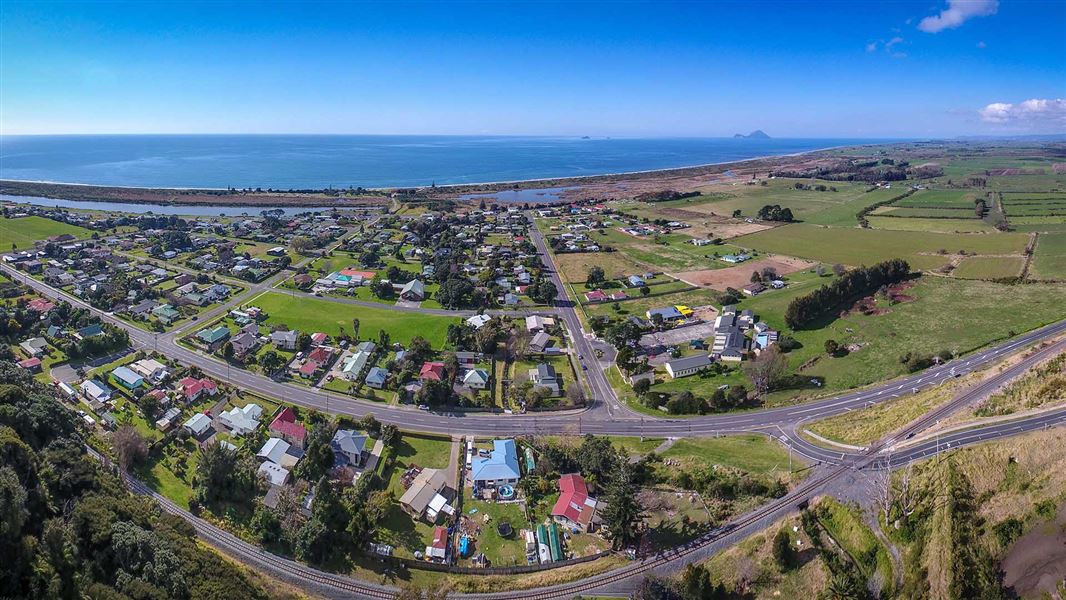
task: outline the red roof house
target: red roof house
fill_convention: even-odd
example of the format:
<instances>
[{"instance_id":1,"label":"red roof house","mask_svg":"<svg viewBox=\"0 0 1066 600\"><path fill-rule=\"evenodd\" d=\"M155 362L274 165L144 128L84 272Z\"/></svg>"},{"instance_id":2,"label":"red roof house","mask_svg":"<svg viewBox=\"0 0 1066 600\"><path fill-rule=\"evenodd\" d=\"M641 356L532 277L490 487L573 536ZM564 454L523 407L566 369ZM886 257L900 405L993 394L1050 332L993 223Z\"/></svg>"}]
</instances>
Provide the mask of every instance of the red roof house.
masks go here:
<instances>
[{"instance_id":1,"label":"red roof house","mask_svg":"<svg viewBox=\"0 0 1066 600\"><path fill-rule=\"evenodd\" d=\"M308 356L307 361L315 363L319 366L324 366L329 361L332 356L332 352L330 349L323 347L318 347L311 351Z\"/></svg>"},{"instance_id":2,"label":"red roof house","mask_svg":"<svg viewBox=\"0 0 1066 600\"><path fill-rule=\"evenodd\" d=\"M425 362L420 371L419 378L425 380L442 381L444 376L444 363L440 362Z\"/></svg>"},{"instance_id":3,"label":"red roof house","mask_svg":"<svg viewBox=\"0 0 1066 600\"><path fill-rule=\"evenodd\" d=\"M567 528L588 531L596 513L597 500L589 496L586 483L580 474L568 474L560 477L558 484L560 491L560 495L551 512L552 517Z\"/></svg>"},{"instance_id":4,"label":"red roof house","mask_svg":"<svg viewBox=\"0 0 1066 600\"><path fill-rule=\"evenodd\" d=\"M291 407L287 407L278 414L269 427L270 432L276 435L294 445L303 448L306 436L306 430L304 426L296 421L296 416Z\"/></svg>"},{"instance_id":5,"label":"red roof house","mask_svg":"<svg viewBox=\"0 0 1066 600\"><path fill-rule=\"evenodd\" d=\"M317 332L313 334L312 333L311 338L312 344L318 346L324 344L328 341L329 337L328 335L322 332Z\"/></svg>"},{"instance_id":6,"label":"red roof house","mask_svg":"<svg viewBox=\"0 0 1066 600\"><path fill-rule=\"evenodd\" d=\"M36 357L32 357L18 362L19 367L31 371L35 372L41 370L42 361Z\"/></svg>"},{"instance_id":7,"label":"red roof house","mask_svg":"<svg viewBox=\"0 0 1066 600\"><path fill-rule=\"evenodd\" d=\"M206 378L198 379L191 377L185 377L179 381L179 385L183 391L187 401L192 402L197 400L205 394L213 396L217 393L217 384L212 380Z\"/></svg>"},{"instance_id":8,"label":"red roof house","mask_svg":"<svg viewBox=\"0 0 1066 600\"><path fill-rule=\"evenodd\" d=\"M586 301L591 302L603 302L607 300L607 295L601 290L592 290L594 291L586 292L585 295Z\"/></svg>"},{"instance_id":9,"label":"red roof house","mask_svg":"<svg viewBox=\"0 0 1066 600\"><path fill-rule=\"evenodd\" d=\"M41 298L37 298L27 303L27 309L43 314L47 313L53 309L55 305L53 303Z\"/></svg>"}]
</instances>

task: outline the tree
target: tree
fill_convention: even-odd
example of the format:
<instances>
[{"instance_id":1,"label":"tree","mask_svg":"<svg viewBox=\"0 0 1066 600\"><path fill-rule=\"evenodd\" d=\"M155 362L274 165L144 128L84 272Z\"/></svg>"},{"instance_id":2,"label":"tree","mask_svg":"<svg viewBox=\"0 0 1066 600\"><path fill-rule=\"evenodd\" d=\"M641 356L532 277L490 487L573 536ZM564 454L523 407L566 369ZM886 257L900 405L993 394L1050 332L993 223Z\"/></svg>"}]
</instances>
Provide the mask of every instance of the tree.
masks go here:
<instances>
[{"instance_id":1,"label":"tree","mask_svg":"<svg viewBox=\"0 0 1066 600\"><path fill-rule=\"evenodd\" d=\"M608 329L605 336L607 341L618 349L634 345L639 341L642 335L641 328L631 321L627 320L623 320L612 326Z\"/></svg>"},{"instance_id":2,"label":"tree","mask_svg":"<svg viewBox=\"0 0 1066 600\"><path fill-rule=\"evenodd\" d=\"M359 334L361 323L358 318L352 318L352 338L357 339Z\"/></svg>"},{"instance_id":3,"label":"tree","mask_svg":"<svg viewBox=\"0 0 1066 600\"><path fill-rule=\"evenodd\" d=\"M743 369L751 381L757 395L761 396L771 391L788 370L788 360L778 349L775 345L771 345L754 360L746 362Z\"/></svg>"},{"instance_id":4,"label":"tree","mask_svg":"<svg viewBox=\"0 0 1066 600\"><path fill-rule=\"evenodd\" d=\"M588 268L587 284L591 286L605 281L606 277L604 269L596 264Z\"/></svg>"},{"instance_id":5,"label":"tree","mask_svg":"<svg viewBox=\"0 0 1066 600\"><path fill-rule=\"evenodd\" d=\"M824 348L826 353L831 356L835 356L840 350L840 344L836 340L832 339L827 339L824 344Z\"/></svg>"},{"instance_id":6,"label":"tree","mask_svg":"<svg viewBox=\"0 0 1066 600\"><path fill-rule=\"evenodd\" d=\"M846 268L841 264L837 263L832 266L832 270L834 274L838 276L842 276L846 272Z\"/></svg>"},{"instance_id":7,"label":"tree","mask_svg":"<svg viewBox=\"0 0 1066 600\"><path fill-rule=\"evenodd\" d=\"M643 296L648 296L651 292L650 288L647 286L642 286L640 289L640 294Z\"/></svg>"},{"instance_id":8,"label":"tree","mask_svg":"<svg viewBox=\"0 0 1066 600\"><path fill-rule=\"evenodd\" d=\"M547 279L543 279L530 285L527 291L527 295L537 303L542 304L549 304L558 296L558 290L554 283Z\"/></svg>"},{"instance_id":9,"label":"tree","mask_svg":"<svg viewBox=\"0 0 1066 600\"><path fill-rule=\"evenodd\" d=\"M259 364L265 374L272 374L285 365L285 359L276 352L272 350L267 350L259 359Z\"/></svg>"},{"instance_id":10,"label":"tree","mask_svg":"<svg viewBox=\"0 0 1066 600\"><path fill-rule=\"evenodd\" d=\"M637 489L632 480L632 467L624 460L615 468L604 498L607 504L603 514L603 522L607 529L606 534L614 549L622 549L635 545L640 539L640 527L644 517L643 509L637 498Z\"/></svg>"},{"instance_id":11,"label":"tree","mask_svg":"<svg viewBox=\"0 0 1066 600\"><path fill-rule=\"evenodd\" d=\"M111 434L111 440L120 468L126 472L131 466L147 455L147 444L143 436L132 425L123 425Z\"/></svg>"},{"instance_id":12,"label":"tree","mask_svg":"<svg viewBox=\"0 0 1066 600\"><path fill-rule=\"evenodd\" d=\"M791 539L786 528L781 528L774 537L772 549L773 556L779 568L783 571L787 571L792 567L793 561L793 552L791 544Z\"/></svg>"},{"instance_id":13,"label":"tree","mask_svg":"<svg viewBox=\"0 0 1066 600\"><path fill-rule=\"evenodd\" d=\"M636 394L642 397L646 395L650 389L651 385L651 381L647 378L643 378L633 383L633 388Z\"/></svg>"},{"instance_id":14,"label":"tree","mask_svg":"<svg viewBox=\"0 0 1066 600\"><path fill-rule=\"evenodd\" d=\"M332 537L325 525L318 519L313 517L304 524L297 533L294 543L296 556L301 559L311 564L319 564L327 557L332 546Z\"/></svg>"},{"instance_id":15,"label":"tree","mask_svg":"<svg viewBox=\"0 0 1066 600\"><path fill-rule=\"evenodd\" d=\"M235 351L233 345L230 341L226 341L222 347L222 356L227 360L232 360Z\"/></svg>"},{"instance_id":16,"label":"tree","mask_svg":"<svg viewBox=\"0 0 1066 600\"><path fill-rule=\"evenodd\" d=\"M296 345L299 350L306 352L310 348L312 341L310 334L306 332L302 332L297 336Z\"/></svg>"},{"instance_id":17,"label":"tree","mask_svg":"<svg viewBox=\"0 0 1066 600\"><path fill-rule=\"evenodd\" d=\"M297 252L302 254L313 248L313 242L307 236L295 236L291 241L292 248Z\"/></svg>"}]
</instances>

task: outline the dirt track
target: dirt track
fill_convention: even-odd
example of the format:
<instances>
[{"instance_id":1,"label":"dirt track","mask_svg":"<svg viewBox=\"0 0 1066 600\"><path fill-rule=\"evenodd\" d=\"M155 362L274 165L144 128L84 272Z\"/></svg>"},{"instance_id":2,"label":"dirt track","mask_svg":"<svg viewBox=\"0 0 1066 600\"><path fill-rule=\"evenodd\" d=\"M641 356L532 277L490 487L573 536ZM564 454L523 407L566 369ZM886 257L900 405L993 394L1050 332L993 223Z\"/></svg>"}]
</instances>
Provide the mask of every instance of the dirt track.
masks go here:
<instances>
[{"instance_id":1,"label":"dirt track","mask_svg":"<svg viewBox=\"0 0 1066 600\"><path fill-rule=\"evenodd\" d=\"M728 287L739 288L750 283L752 273L768 267L775 269L778 274L782 276L814 266L816 263L799 258L780 256L775 256L745 262L735 266L727 268L674 273L670 275L692 285L722 290Z\"/></svg>"}]
</instances>

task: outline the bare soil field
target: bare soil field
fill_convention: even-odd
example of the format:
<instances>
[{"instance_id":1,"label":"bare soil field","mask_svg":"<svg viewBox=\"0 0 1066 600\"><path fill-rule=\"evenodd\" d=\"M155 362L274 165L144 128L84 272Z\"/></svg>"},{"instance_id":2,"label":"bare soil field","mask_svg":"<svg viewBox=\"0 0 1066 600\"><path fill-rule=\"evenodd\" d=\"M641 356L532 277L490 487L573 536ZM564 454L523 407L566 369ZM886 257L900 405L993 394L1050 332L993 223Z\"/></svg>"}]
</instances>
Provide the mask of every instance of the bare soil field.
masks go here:
<instances>
[{"instance_id":1,"label":"bare soil field","mask_svg":"<svg viewBox=\"0 0 1066 600\"><path fill-rule=\"evenodd\" d=\"M1066 571L1066 505L1063 505L1052 522L1038 525L1036 529L1029 532L1016 541L1000 565L1004 573L1004 584L1019 597L1026 598L1055 594L1057 585L1063 580L1063 575Z\"/></svg>"},{"instance_id":2,"label":"bare soil field","mask_svg":"<svg viewBox=\"0 0 1066 600\"><path fill-rule=\"evenodd\" d=\"M761 271L766 268L772 268L781 276L813 267L817 263L803 259L785 256L775 256L746 262L736 266L722 269L692 271L679 273L674 273L670 275L692 285L711 288L724 291L727 287L739 288L750 283L753 271Z\"/></svg>"}]
</instances>

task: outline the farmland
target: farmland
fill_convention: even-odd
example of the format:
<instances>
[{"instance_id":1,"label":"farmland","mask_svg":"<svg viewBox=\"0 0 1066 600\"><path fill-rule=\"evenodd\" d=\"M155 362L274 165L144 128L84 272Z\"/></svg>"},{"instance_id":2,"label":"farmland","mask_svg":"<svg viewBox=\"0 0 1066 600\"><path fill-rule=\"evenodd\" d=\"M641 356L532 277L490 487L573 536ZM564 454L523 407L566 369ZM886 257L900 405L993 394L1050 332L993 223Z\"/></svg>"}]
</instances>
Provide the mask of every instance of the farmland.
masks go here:
<instances>
[{"instance_id":1,"label":"farmland","mask_svg":"<svg viewBox=\"0 0 1066 600\"><path fill-rule=\"evenodd\" d=\"M1066 279L1066 233L1055 233L1051 234L1043 234L1039 236L1034 253L1030 276L1035 279L1048 279L1061 280Z\"/></svg>"},{"instance_id":2,"label":"farmland","mask_svg":"<svg viewBox=\"0 0 1066 600\"><path fill-rule=\"evenodd\" d=\"M1000 255L1011 254L1021 255L1028 239L1028 235L1005 233L984 235L976 234L962 235L930 232L877 230L853 228L829 228L805 224L794 224L733 239L734 244L766 252L796 256L824 262L851 265L873 264L887 259L899 257L906 259L915 268L934 268L949 262L946 254L962 251L975 255L990 254Z\"/></svg>"},{"instance_id":3,"label":"farmland","mask_svg":"<svg viewBox=\"0 0 1066 600\"><path fill-rule=\"evenodd\" d=\"M1020 276L1024 263L1024 258L1020 257L967 257L951 272L955 278L977 279L1002 279Z\"/></svg>"},{"instance_id":4,"label":"farmland","mask_svg":"<svg viewBox=\"0 0 1066 600\"><path fill-rule=\"evenodd\" d=\"M1060 298L1066 294L1066 284L1035 284L1007 287L1001 284L979 281L961 281L940 277L926 276L906 292L914 301L893 304L877 299L877 306L885 310L880 315L851 312L818 329L796 331L791 334L804 345L788 354L792 368L808 364L801 372L805 375L825 377L825 389L837 390L864 385L904 374L906 370L899 359L906 352L934 352L944 349L957 353L965 353L1061 318L1063 314ZM741 302L740 308L749 308L773 327L787 331L782 316L791 297L812 290L818 281L791 284L783 293L761 295ZM854 344L859 348L843 357L826 357L823 348L826 339L834 339L843 345ZM770 394L768 402L775 404L790 399L796 392L787 390ZM698 381L698 378L687 378L679 381Z\"/></svg>"},{"instance_id":5,"label":"farmland","mask_svg":"<svg viewBox=\"0 0 1066 600\"><path fill-rule=\"evenodd\" d=\"M320 331L334 336L344 331L351 333L353 319L360 319L360 336L365 337L376 337L377 332L382 329L389 333L393 341L407 344L414 336L422 336L437 348L443 346L448 325L457 322L456 318L365 307L302 297L298 297L276 292L267 292L252 300L249 305L258 306L269 315L266 325L285 325L300 331L313 332Z\"/></svg>"},{"instance_id":6,"label":"farmland","mask_svg":"<svg viewBox=\"0 0 1066 600\"><path fill-rule=\"evenodd\" d=\"M4 250L29 248L33 246L34 241L45 240L53 236L69 234L79 238L89 237L91 231L81 227L38 216L13 218L0 217L0 238L3 242Z\"/></svg>"}]
</instances>

